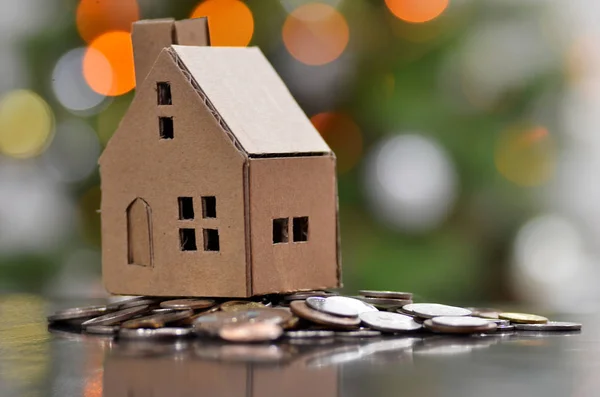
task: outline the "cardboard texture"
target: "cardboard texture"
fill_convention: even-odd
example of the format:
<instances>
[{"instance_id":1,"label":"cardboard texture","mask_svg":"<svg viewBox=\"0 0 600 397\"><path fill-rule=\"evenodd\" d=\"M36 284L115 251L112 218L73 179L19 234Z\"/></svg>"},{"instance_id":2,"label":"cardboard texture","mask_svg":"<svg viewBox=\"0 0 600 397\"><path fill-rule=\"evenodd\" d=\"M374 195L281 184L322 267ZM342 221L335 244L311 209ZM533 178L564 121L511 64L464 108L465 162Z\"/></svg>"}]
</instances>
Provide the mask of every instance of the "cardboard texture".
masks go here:
<instances>
[{"instance_id":1,"label":"cardboard texture","mask_svg":"<svg viewBox=\"0 0 600 397\"><path fill-rule=\"evenodd\" d=\"M151 213L149 205L142 199L136 198L129 206L126 211L127 219L128 247L128 264L133 264L141 266L152 266L153 251L151 235L152 226L151 223Z\"/></svg>"},{"instance_id":2,"label":"cardboard texture","mask_svg":"<svg viewBox=\"0 0 600 397\"><path fill-rule=\"evenodd\" d=\"M331 215L336 213L337 202L335 192L335 159L331 156L313 157L263 158L250 160L250 215L252 235L252 273L253 293L264 294L273 290L280 291L292 291L305 288L308 284L315 289L328 288L337 285L337 265L337 236L336 217ZM273 219L287 219L287 242L273 244ZM294 220L303 217L308 217L308 241L293 241L298 239L294 232Z\"/></svg>"},{"instance_id":3,"label":"cardboard texture","mask_svg":"<svg viewBox=\"0 0 600 397\"><path fill-rule=\"evenodd\" d=\"M185 21L146 21L134 24L134 48L137 77L144 73L158 46L166 46L153 61L145 79L137 85L135 98L100 159L102 199L103 278L109 293L132 295L246 297L259 294L340 287L340 270L335 157L293 99L269 63L258 49L169 46L165 32L169 26L186 40L207 42L206 19ZM282 218L287 220L286 230L279 226ZM287 242L277 240L287 234Z\"/></svg>"},{"instance_id":4,"label":"cardboard texture","mask_svg":"<svg viewBox=\"0 0 600 397\"><path fill-rule=\"evenodd\" d=\"M148 74L161 51L166 47L173 44L179 44L193 46L208 46L210 43L207 18L200 18L177 21L168 17L167 19L144 20L133 23L132 30L132 41L134 49L134 58L136 82L136 86L141 85Z\"/></svg>"}]
</instances>

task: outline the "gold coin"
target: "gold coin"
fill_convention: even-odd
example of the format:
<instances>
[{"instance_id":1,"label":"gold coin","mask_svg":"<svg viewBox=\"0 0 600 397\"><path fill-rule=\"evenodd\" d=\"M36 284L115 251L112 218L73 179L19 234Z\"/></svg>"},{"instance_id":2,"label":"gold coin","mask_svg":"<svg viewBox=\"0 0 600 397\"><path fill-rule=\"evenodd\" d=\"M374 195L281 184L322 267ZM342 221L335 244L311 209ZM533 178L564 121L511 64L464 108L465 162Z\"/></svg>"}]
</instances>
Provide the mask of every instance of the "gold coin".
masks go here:
<instances>
[{"instance_id":1,"label":"gold coin","mask_svg":"<svg viewBox=\"0 0 600 397\"><path fill-rule=\"evenodd\" d=\"M499 318L502 319L508 320L512 323L527 324L544 324L550 321L546 318L538 315L522 313L515 313L507 312L505 313L499 313Z\"/></svg>"},{"instance_id":2,"label":"gold coin","mask_svg":"<svg viewBox=\"0 0 600 397\"><path fill-rule=\"evenodd\" d=\"M265 308L266 306L258 302L244 301L229 301L221 304L220 307L221 310L227 312L235 312L248 310L260 308Z\"/></svg>"}]
</instances>

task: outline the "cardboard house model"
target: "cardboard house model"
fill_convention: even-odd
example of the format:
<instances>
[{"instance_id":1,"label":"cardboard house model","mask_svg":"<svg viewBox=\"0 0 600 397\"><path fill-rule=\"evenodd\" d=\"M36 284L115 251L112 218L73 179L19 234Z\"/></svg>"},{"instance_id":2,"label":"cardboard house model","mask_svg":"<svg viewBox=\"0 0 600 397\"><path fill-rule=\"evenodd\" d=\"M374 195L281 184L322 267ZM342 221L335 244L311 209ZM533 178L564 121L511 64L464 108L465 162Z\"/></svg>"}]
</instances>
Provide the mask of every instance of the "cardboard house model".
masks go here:
<instances>
[{"instance_id":1,"label":"cardboard house model","mask_svg":"<svg viewBox=\"0 0 600 397\"><path fill-rule=\"evenodd\" d=\"M137 83L136 96L100 159L103 275L105 285L110 293L133 295L243 297L272 293L340 287L340 266L335 156L297 104L280 78L258 48L210 47L206 18L182 21L164 20L141 21L134 24L132 35Z\"/></svg>"}]
</instances>

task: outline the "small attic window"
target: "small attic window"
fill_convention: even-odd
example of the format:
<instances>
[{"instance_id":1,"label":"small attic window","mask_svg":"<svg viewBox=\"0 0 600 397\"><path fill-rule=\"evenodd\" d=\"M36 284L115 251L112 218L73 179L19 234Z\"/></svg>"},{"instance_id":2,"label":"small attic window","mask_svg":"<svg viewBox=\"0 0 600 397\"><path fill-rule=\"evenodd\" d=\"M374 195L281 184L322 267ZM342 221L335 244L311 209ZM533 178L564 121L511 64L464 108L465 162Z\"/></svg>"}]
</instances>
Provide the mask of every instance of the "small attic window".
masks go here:
<instances>
[{"instance_id":1,"label":"small attic window","mask_svg":"<svg viewBox=\"0 0 600 397\"><path fill-rule=\"evenodd\" d=\"M173 139L174 137L173 124L173 118L171 117L159 117L159 128L160 138L163 139Z\"/></svg>"},{"instance_id":2,"label":"small attic window","mask_svg":"<svg viewBox=\"0 0 600 397\"><path fill-rule=\"evenodd\" d=\"M169 82L157 82L157 104L160 105L172 105L171 87Z\"/></svg>"}]
</instances>

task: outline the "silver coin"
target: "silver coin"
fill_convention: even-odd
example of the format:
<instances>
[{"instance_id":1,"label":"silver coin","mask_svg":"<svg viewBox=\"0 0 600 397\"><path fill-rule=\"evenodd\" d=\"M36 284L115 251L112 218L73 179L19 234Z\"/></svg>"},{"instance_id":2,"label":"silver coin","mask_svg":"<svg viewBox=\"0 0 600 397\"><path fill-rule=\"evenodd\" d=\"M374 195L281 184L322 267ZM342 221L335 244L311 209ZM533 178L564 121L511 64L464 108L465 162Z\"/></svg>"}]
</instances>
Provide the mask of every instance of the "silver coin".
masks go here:
<instances>
[{"instance_id":1,"label":"silver coin","mask_svg":"<svg viewBox=\"0 0 600 397\"><path fill-rule=\"evenodd\" d=\"M469 310L464 308L440 304L434 303L413 303L402 307L402 310L407 311L413 313L418 316L424 318L431 318L441 316L469 316L473 313Z\"/></svg>"},{"instance_id":2,"label":"silver coin","mask_svg":"<svg viewBox=\"0 0 600 397\"><path fill-rule=\"evenodd\" d=\"M430 320L435 324L443 326L452 327L484 327L491 322L485 319L469 316L459 316L461 317L453 316L441 316L439 317L435 317Z\"/></svg>"},{"instance_id":3,"label":"silver coin","mask_svg":"<svg viewBox=\"0 0 600 397\"><path fill-rule=\"evenodd\" d=\"M335 332L335 336L339 338L361 338L378 337L383 334L379 331L371 329L359 329L361 330L349 331L341 331Z\"/></svg>"},{"instance_id":4,"label":"silver coin","mask_svg":"<svg viewBox=\"0 0 600 397\"><path fill-rule=\"evenodd\" d=\"M398 313L388 312L364 312L359 315L360 320L366 324L371 328L384 332L401 332L414 331L420 329L422 326L415 321L412 317Z\"/></svg>"},{"instance_id":5,"label":"silver coin","mask_svg":"<svg viewBox=\"0 0 600 397\"><path fill-rule=\"evenodd\" d=\"M117 324L130 319L135 316L145 312L149 309L147 305L143 305L141 306L136 306L103 315L86 321L81 324L84 329L90 326L99 325L108 326Z\"/></svg>"},{"instance_id":6,"label":"silver coin","mask_svg":"<svg viewBox=\"0 0 600 397\"><path fill-rule=\"evenodd\" d=\"M454 325L443 325L438 323L434 323L432 319L428 319L424 321L423 325L425 328L438 333L463 334L471 334L493 332L497 327L496 323L490 322L484 322L483 325L476 326L472 326L462 325L460 326L455 323Z\"/></svg>"},{"instance_id":7,"label":"silver coin","mask_svg":"<svg viewBox=\"0 0 600 397\"><path fill-rule=\"evenodd\" d=\"M176 328L169 327L165 328L152 329L146 328L135 328L131 329L125 328L121 328L118 333L118 338L123 339L164 339L184 337L191 335L191 329L187 328Z\"/></svg>"},{"instance_id":8,"label":"silver coin","mask_svg":"<svg viewBox=\"0 0 600 397\"><path fill-rule=\"evenodd\" d=\"M153 314L168 313L172 313L176 311L175 309L167 308L163 308L159 307L159 308L152 309L151 312Z\"/></svg>"},{"instance_id":9,"label":"silver coin","mask_svg":"<svg viewBox=\"0 0 600 397\"><path fill-rule=\"evenodd\" d=\"M105 305L100 305L96 306L92 306L75 308L66 309L57 311L54 314L47 317L48 322L53 322L66 321L96 317L105 314L110 311Z\"/></svg>"},{"instance_id":10,"label":"silver coin","mask_svg":"<svg viewBox=\"0 0 600 397\"><path fill-rule=\"evenodd\" d=\"M412 300L413 294L409 292L384 291L366 290L359 290L359 294L365 297L381 298L385 298L405 300Z\"/></svg>"},{"instance_id":11,"label":"silver coin","mask_svg":"<svg viewBox=\"0 0 600 397\"><path fill-rule=\"evenodd\" d=\"M361 313L365 312L378 311L375 307L360 300L353 298L338 296L334 296L325 298L319 297L306 298L306 303L309 307L322 312L343 317L356 317Z\"/></svg>"},{"instance_id":12,"label":"silver coin","mask_svg":"<svg viewBox=\"0 0 600 397\"><path fill-rule=\"evenodd\" d=\"M335 335L335 331L325 330L300 330L296 331L287 331L284 336L288 338L294 339L317 338L330 338Z\"/></svg>"},{"instance_id":13,"label":"silver coin","mask_svg":"<svg viewBox=\"0 0 600 397\"><path fill-rule=\"evenodd\" d=\"M108 310L121 310L137 306L147 305L150 306L160 303L164 299L158 298L154 298L143 296L139 296L141 297L136 297L128 299L123 299L112 302L107 305Z\"/></svg>"},{"instance_id":14,"label":"silver coin","mask_svg":"<svg viewBox=\"0 0 600 397\"><path fill-rule=\"evenodd\" d=\"M510 324L497 324L497 326L494 332L497 333L511 332L515 330L516 329L514 325Z\"/></svg>"},{"instance_id":15,"label":"silver coin","mask_svg":"<svg viewBox=\"0 0 600 397\"><path fill-rule=\"evenodd\" d=\"M91 334L104 335L112 335L116 334L119 330L120 328L119 326L107 325L90 325L92 326L88 326L85 330L85 333Z\"/></svg>"},{"instance_id":16,"label":"silver coin","mask_svg":"<svg viewBox=\"0 0 600 397\"><path fill-rule=\"evenodd\" d=\"M515 328L522 331L536 331L540 332L549 331L578 331L582 329L582 324L578 323L570 322L565 322L549 321L548 323L542 324L514 324Z\"/></svg>"}]
</instances>

